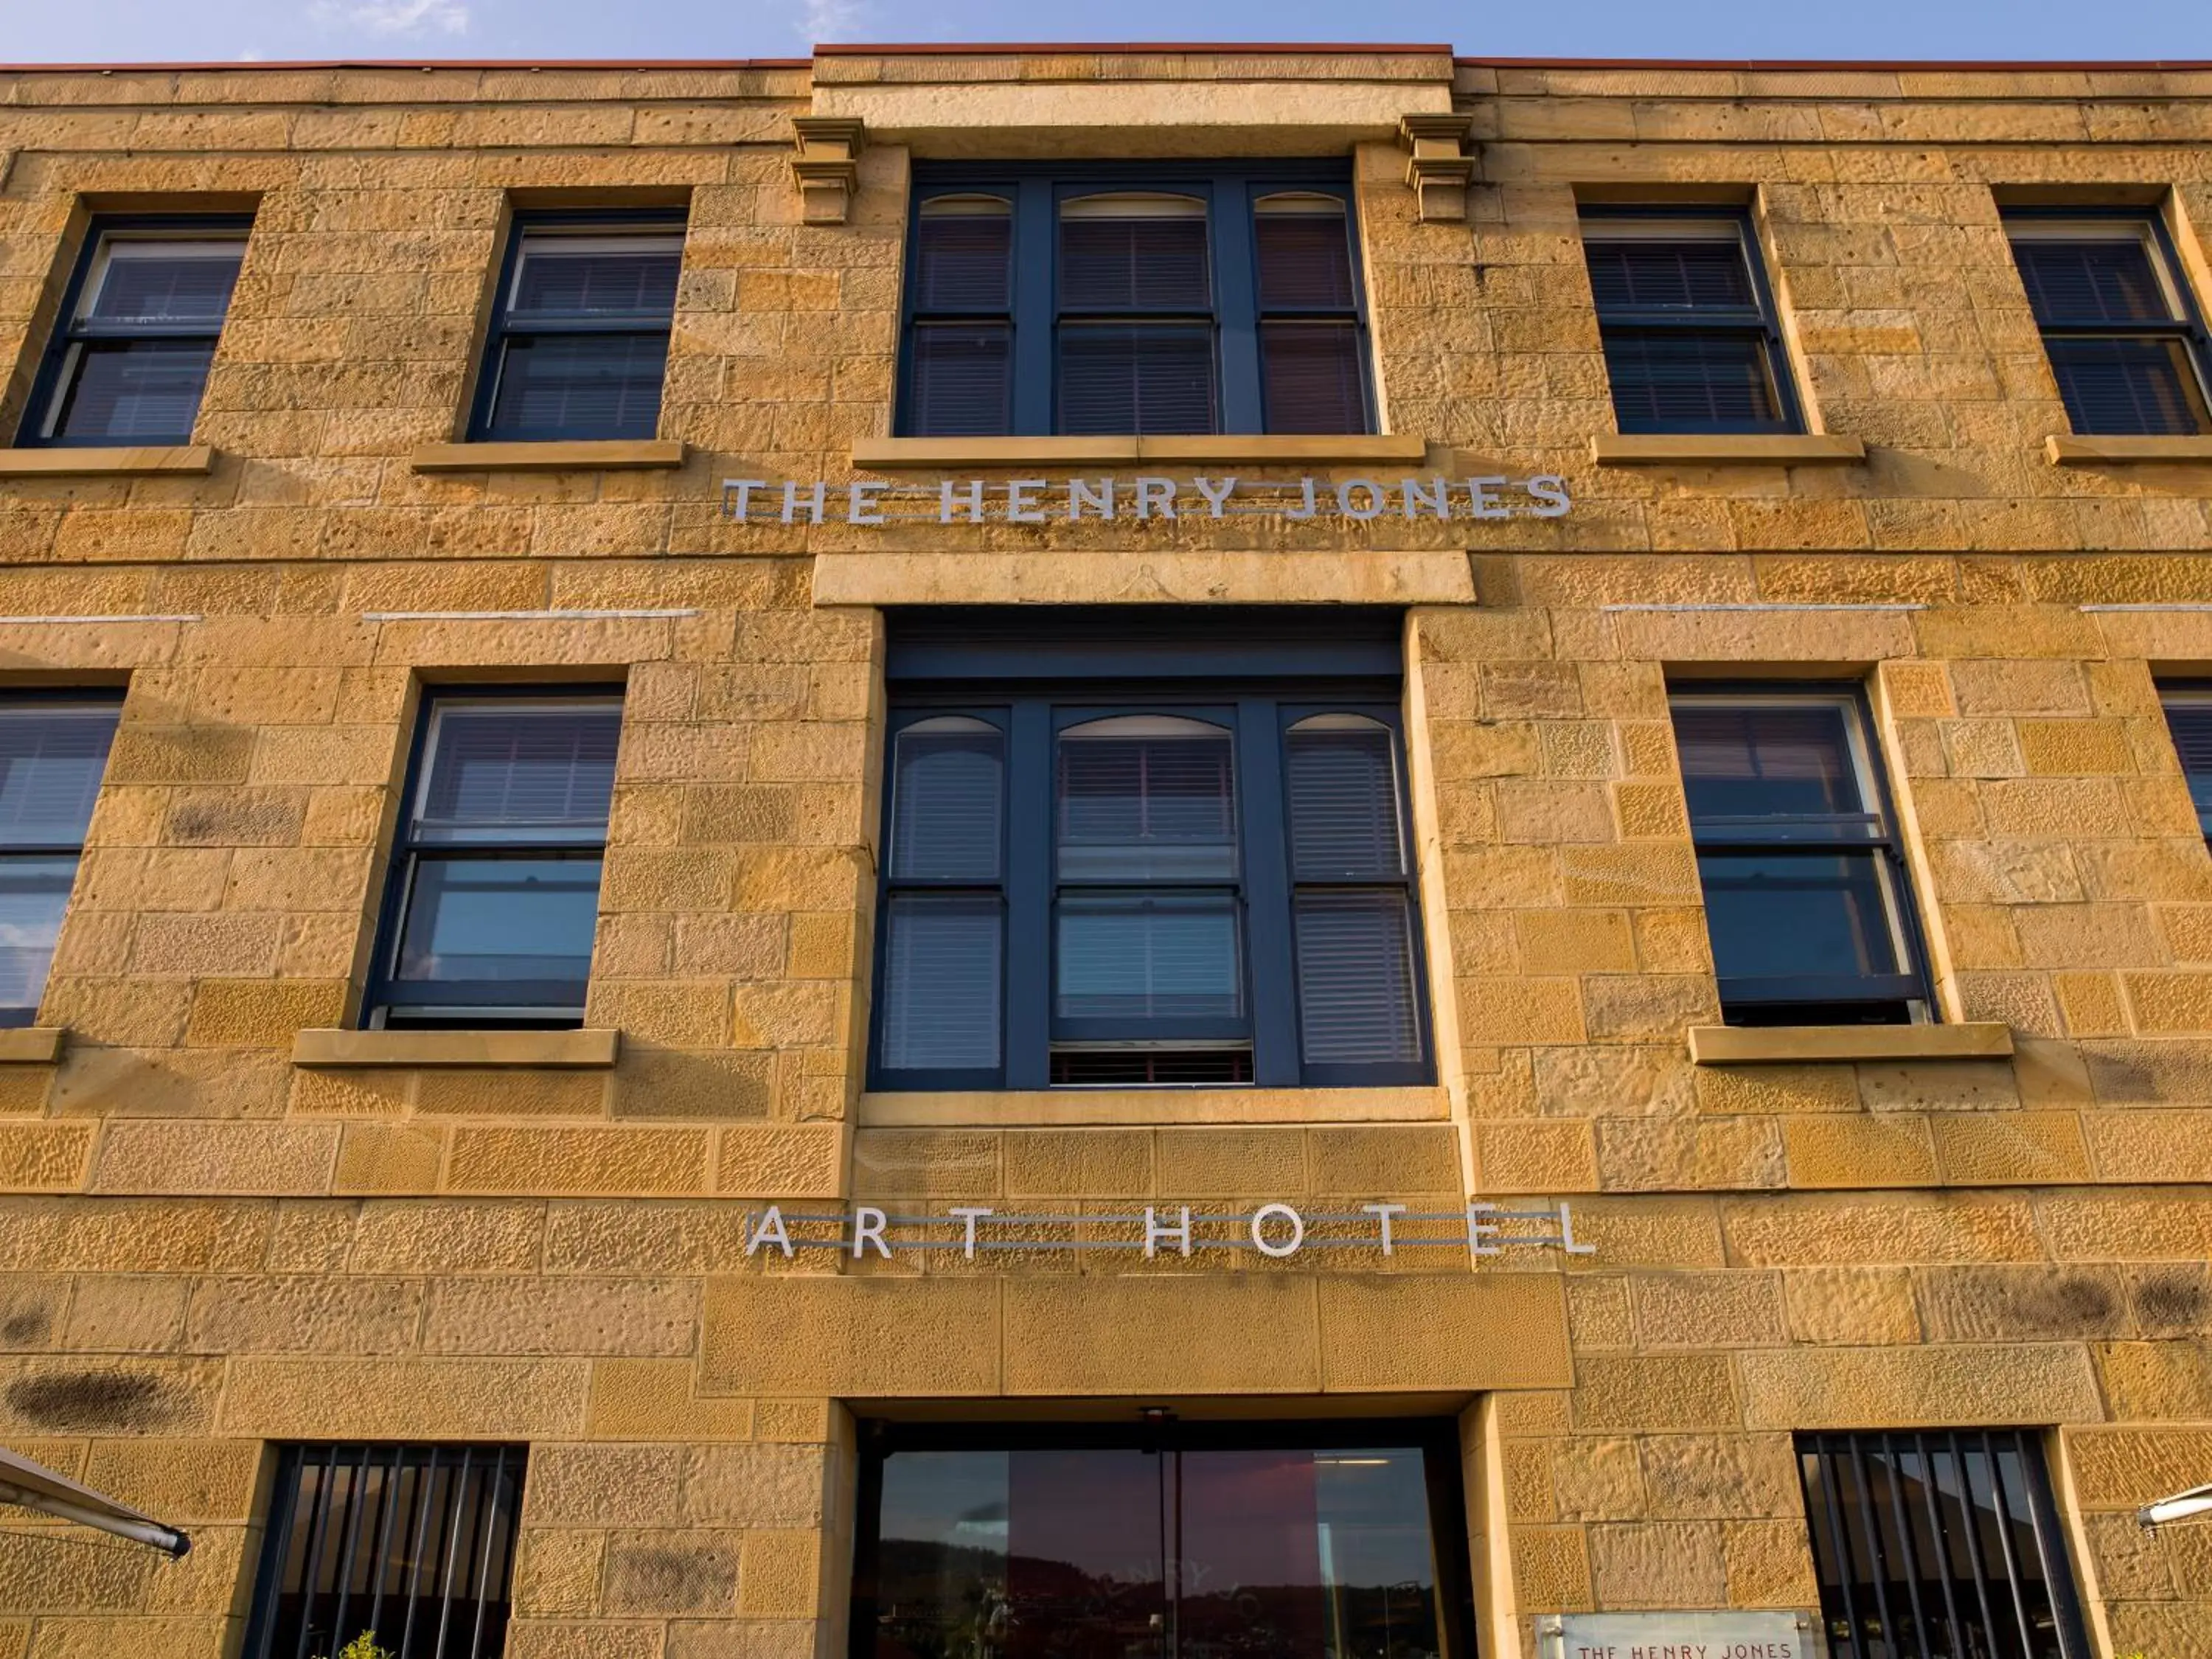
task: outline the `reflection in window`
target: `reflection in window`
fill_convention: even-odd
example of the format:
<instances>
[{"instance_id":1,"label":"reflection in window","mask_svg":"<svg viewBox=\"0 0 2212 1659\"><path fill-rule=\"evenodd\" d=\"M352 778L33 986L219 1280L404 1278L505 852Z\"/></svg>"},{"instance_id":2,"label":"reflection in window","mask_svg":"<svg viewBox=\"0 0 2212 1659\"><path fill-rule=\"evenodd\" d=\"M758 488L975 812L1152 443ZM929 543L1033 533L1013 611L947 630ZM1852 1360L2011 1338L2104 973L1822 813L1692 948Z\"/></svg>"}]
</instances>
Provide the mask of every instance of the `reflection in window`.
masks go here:
<instances>
[{"instance_id":1,"label":"reflection in window","mask_svg":"<svg viewBox=\"0 0 2212 1659\"><path fill-rule=\"evenodd\" d=\"M1674 720L1723 1014L1735 1024L1899 1023L1926 1017L1928 998L1914 952L1902 861L1854 696L1844 691L1733 696L1684 693L1674 698Z\"/></svg>"},{"instance_id":2,"label":"reflection in window","mask_svg":"<svg viewBox=\"0 0 2212 1659\"><path fill-rule=\"evenodd\" d=\"M34 1023L117 724L118 708L114 701L82 702L23 698L0 705L0 1026L26 1026Z\"/></svg>"},{"instance_id":3,"label":"reflection in window","mask_svg":"<svg viewBox=\"0 0 2212 1659\"><path fill-rule=\"evenodd\" d=\"M190 442L216 344L242 263L247 230L244 220L209 220L179 231L96 225L88 260L49 356L45 386L23 441L67 446L179 445Z\"/></svg>"},{"instance_id":4,"label":"reflection in window","mask_svg":"<svg viewBox=\"0 0 2212 1659\"><path fill-rule=\"evenodd\" d=\"M866 1517L860 1595L873 1605L877 1659L1440 1659L1446 1643L1425 1452L1409 1446L1212 1448L1195 1444L1178 1449L1092 1448L894 1451L882 1460L880 1510Z\"/></svg>"},{"instance_id":5,"label":"reflection in window","mask_svg":"<svg viewBox=\"0 0 2212 1659\"><path fill-rule=\"evenodd\" d=\"M453 693L432 697L424 714L423 753L394 861L393 917L368 1006L371 1023L392 1027L410 1025L572 1026L580 1022L592 945L620 720L620 701L610 697L485 698Z\"/></svg>"}]
</instances>

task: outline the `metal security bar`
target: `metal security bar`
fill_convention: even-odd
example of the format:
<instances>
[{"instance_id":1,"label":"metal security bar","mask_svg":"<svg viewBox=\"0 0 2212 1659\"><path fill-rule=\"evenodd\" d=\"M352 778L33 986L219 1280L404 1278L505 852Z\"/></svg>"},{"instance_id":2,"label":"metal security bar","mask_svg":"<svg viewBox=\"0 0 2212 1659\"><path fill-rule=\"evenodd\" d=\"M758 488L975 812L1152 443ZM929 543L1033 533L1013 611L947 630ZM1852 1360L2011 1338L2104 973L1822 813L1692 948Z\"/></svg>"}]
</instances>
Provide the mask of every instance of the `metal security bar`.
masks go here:
<instances>
[{"instance_id":1,"label":"metal security bar","mask_svg":"<svg viewBox=\"0 0 2212 1659\"><path fill-rule=\"evenodd\" d=\"M283 1449L246 1653L246 1659L313 1659L336 1653L364 1632L400 1659L495 1659L502 1651L526 1460L524 1447L355 1445L294 1445Z\"/></svg>"},{"instance_id":2,"label":"metal security bar","mask_svg":"<svg viewBox=\"0 0 2212 1659\"><path fill-rule=\"evenodd\" d=\"M2089 1652L2038 1440L2031 1431L1977 1431L1802 1434L1796 1445L1819 1580L1822 1614L1832 1659L2085 1659Z\"/></svg>"}]
</instances>

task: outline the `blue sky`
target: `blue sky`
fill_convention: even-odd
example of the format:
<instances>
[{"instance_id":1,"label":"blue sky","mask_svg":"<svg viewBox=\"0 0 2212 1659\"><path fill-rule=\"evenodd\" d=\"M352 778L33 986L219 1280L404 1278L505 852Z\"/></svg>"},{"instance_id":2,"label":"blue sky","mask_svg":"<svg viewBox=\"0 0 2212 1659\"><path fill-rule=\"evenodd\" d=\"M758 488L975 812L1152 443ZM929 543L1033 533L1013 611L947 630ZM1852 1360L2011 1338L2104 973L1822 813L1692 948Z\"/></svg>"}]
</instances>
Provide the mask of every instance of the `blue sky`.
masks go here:
<instances>
[{"instance_id":1,"label":"blue sky","mask_svg":"<svg viewBox=\"0 0 2212 1659\"><path fill-rule=\"evenodd\" d=\"M399 58L729 58L803 56L813 41L1367 40L1449 42L1462 55L1611 57L2212 58L2212 0L1529 0L1491 7L1427 0L1117 0L1111 6L1046 7L1032 0L225 0L195 7L169 0L0 0L0 58L20 62Z\"/></svg>"}]
</instances>

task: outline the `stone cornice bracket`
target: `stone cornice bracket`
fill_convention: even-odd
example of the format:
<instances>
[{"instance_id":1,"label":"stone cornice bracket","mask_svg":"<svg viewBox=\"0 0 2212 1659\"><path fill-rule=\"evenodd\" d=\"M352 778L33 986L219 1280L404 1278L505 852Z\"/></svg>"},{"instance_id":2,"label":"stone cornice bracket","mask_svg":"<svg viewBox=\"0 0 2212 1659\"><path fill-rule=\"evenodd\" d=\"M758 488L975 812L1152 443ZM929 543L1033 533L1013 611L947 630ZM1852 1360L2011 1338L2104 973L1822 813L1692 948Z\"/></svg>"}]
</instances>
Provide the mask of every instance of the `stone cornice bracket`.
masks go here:
<instances>
[{"instance_id":1,"label":"stone cornice bracket","mask_svg":"<svg viewBox=\"0 0 2212 1659\"><path fill-rule=\"evenodd\" d=\"M1453 113L1405 115L1400 120L1400 138L1408 153L1405 182L1416 193L1419 219L1430 222L1464 221L1467 216L1467 189L1474 176L1475 160L1467 149L1473 125L1473 116Z\"/></svg>"},{"instance_id":2,"label":"stone cornice bracket","mask_svg":"<svg viewBox=\"0 0 2212 1659\"><path fill-rule=\"evenodd\" d=\"M803 222L829 225L847 223L852 198L858 187L858 159L865 146L865 122L854 118L799 116L793 118L798 150L790 165L801 197Z\"/></svg>"}]
</instances>

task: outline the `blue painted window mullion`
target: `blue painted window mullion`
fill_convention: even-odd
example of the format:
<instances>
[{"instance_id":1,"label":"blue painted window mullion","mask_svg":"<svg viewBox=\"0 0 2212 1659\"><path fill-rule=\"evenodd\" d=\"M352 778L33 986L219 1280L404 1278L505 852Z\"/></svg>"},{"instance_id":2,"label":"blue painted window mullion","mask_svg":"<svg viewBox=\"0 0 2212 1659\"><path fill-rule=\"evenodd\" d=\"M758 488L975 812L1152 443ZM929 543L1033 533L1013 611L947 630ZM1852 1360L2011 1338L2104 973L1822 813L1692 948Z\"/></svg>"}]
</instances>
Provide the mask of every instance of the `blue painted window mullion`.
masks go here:
<instances>
[{"instance_id":1,"label":"blue painted window mullion","mask_svg":"<svg viewBox=\"0 0 2212 1659\"><path fill-rule=\"evenodd\" d=\"M1015 435L1048 435L1054 430L1054 410L1057 246L1054 188L1048 178L1030 178L1020 181L1015 194L1012 428Z\"/></svg>"},{"instance_id":2,"label":"blue painted window mullion","mask_svg":"<svg viewBox=\"0 0 2212 1659\"><path fill-rule=\"evenodd\" d=\"M1213 180L1209 212L1209 227L1213 263L1222 431L1257 434L1264 430L1257 326L1255 240L1249 180L1231 174Z\"/></svg>"},{"instance_id":3,"label":"blue painted window mullion","mask_svg":"<svg viewBox=\"0 0 2212 1659\"><path fill-rule=\"evenodd\" d=\"M1041 701L1024 700L1012 706L1006 799L1009 806L1006 883L1006 1087L1042 1090L1050 1083L1051 968L1054 830L1051 725L1049 707Z\"/></svg>"},{"instance_id":4,"label":"blue painted window mullion","mask_svg":"<svg viewBox=\"0 0 2212 1659\"><path fill-rule=\"evenodd\" d=\"M1297 1024L1282 765L1282 742L1277 704L1270 698L1246 698L1238 702L1237 748L1239 836L1245 907L1255 1085L1262 1087L1295 1087L1301 1082Z\"/></svg>"}]
</instances>

